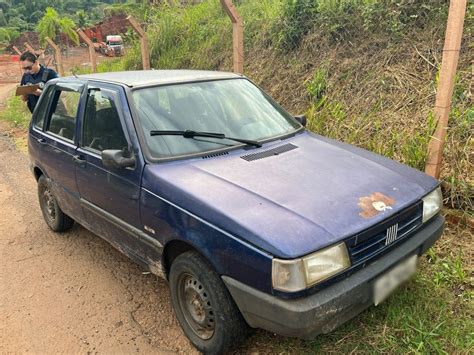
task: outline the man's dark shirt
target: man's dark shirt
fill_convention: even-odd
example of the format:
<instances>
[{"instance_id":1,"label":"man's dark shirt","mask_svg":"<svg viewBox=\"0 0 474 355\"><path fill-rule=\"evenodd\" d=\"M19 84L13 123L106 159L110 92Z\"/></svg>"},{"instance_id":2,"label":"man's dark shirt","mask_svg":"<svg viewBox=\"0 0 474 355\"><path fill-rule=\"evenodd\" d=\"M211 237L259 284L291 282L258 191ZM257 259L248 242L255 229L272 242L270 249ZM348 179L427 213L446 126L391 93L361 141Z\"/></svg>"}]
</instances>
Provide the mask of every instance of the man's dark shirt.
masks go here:
<instances>
[{"instance_id":1,"label":"man's dark shirt","mask_svg":"<svg viewBox=\"0 0 474 355\"><path fill-rule=\"evenodd\" d=\"M40 65L40 70L35 74L31 74L27 73L23 74L21 81L21 85L33 84L37 84L43 81L42 79L43 73L46 69L44 66ZM27 95L27 106L32 113L40 97L35 95L29 94L31 95ZM46 81L53 79L58 77L57 73L53 70L48 68L48 75Z\"/></svg>"}]
</instances>

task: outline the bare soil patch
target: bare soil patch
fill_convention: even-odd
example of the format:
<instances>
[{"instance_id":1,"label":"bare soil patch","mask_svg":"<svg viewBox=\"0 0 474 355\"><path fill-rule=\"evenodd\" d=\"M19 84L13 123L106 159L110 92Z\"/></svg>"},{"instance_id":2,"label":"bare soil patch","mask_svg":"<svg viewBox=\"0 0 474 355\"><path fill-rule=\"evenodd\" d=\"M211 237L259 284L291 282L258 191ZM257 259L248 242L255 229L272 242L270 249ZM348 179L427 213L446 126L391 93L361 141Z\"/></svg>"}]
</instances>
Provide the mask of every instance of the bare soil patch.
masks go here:
<instances>
[{"instance_id":1,"label":"bare soil patch","mask_svg":"<svg viewBox=\"0 0 474 355\"><path fill-rule=\"evenodd\" d=\"M0 122L0 317L0 353L138 353L195 352L180 328L172 311L167 283L144 271L103 240L78 225L69 232L61 235L51 232L44 223L37 200L35 179L30 172L27 156L16 149L12 138L19 134L4 122ZM0 102L13 88L2 85L0 89Z\"/></svg>"}]
</instances>

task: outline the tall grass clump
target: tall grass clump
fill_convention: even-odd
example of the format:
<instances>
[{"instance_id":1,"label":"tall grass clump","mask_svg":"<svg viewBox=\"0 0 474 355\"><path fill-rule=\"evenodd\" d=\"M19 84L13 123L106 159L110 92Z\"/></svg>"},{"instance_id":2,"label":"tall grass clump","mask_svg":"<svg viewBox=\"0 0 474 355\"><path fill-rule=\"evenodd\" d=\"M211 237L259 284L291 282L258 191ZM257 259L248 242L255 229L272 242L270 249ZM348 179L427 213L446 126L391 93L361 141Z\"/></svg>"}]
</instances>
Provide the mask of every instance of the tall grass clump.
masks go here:
<instances>
[{"instance_id":1,"label":"tall grass clump","mask_svg":"<svg viewBox=\"0 0 474 355\"><path fill-rule=\"evenodd\" d=\"M6 121L12 124L13 126L21 128L27 128L30 122L31 118L31 114L27 108L27 105L23 102L19 96L11 96L7 101L4 109L0 111L0 120Z\"/></svg>"},{"instance_id":2,"label":"tall grass clump","mask_svg":"<svg viewBox=\"0 0 474 355\"><path fill-rule=\"evenodd\" d=\"M399 36L408 29L416 28L423 28L429 23L436 19L445 18L446 0L433 0L422 4L412 0L284 0L282 15L276 24L274 37L276 46L285 50L292 50L299 46L303 37L312 31L320 31L325 33L335 42L346 40L364 33L373 33L374 31Z\"/></svg>"},{"instance_id":3,"label":"tall grass clump","mask_svg":"<svg viewBox=\"0 0 474 355\"><path fill-rule=\"evenodd\" d=\"M147 14L140 17L146 18L146 28L150 48L151 66L156 69L176 69L180 68L207 69L216 69L223 67L231 68L232 52L232 26L230 20L224 12L218 0L207 0L193 6L181 7L170 6L167 2L155 8L147 9ZM261 1L243 1L239 3L239 12L245 20L245 45L249 46L267 41L272 25L280 14L282 0L263 0ZM111 64L102 63L98 70L129 70L141 68L141 60L138 41L136 41L133 48L125 57L110 61Z\"/></svg>"}]
</instances>

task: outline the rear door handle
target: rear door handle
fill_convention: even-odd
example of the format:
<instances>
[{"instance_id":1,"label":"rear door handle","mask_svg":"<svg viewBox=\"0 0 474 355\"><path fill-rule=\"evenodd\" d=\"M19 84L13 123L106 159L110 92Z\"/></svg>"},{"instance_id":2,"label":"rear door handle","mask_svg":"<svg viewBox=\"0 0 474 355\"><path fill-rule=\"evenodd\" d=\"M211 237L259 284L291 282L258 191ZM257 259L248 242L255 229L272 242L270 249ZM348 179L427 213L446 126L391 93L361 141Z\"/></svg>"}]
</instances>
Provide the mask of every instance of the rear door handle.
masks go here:
<instances>
[{"instance_id":1,"label":"rear door handle","mask_svg":"<svg viewBox=\"0 0 474 355\"><path fill-rule=\"evenodd\" d=\"M74 157L73 155L73 160L75 164L79 165L80 167L84 167L86 164L86 160L81 158L83 157L79 155L75 155Z\"/></svg>"},{"instance_id":2,"label":"rear door handle","mask_svg":"<svg viewBox=\"0 0 474 355\"><path fill-rule=\"evenodd\" d=\"M37 141L38 143L43 145L44 144L46 143L46 139L42 138L38 138Z\"/></svg>"}]
</instances>

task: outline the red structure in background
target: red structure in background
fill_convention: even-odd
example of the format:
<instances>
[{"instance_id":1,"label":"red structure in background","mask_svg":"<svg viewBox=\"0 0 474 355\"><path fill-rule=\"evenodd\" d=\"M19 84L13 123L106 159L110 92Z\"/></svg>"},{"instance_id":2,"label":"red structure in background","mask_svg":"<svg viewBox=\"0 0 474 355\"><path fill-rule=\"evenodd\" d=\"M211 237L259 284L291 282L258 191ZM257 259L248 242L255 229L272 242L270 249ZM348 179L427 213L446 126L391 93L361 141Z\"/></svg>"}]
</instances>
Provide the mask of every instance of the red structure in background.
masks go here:
<instances>
[{"instance_id":1,"label":"red structure in background","mask_svg":"<svg viewBox=\"0 0 474 355\"><path fill-rule=\"evenodd\" d=\"M129 24L126 19L127 15L115 15L110 17L109 17L91 27L84 29L86 36L90 38L92 42L97 43L97 48L99 48L99 44L105 41L107 35L117 35L126 33L129 28ZM24 49L24 43L28 42L33 48L38 49L41 47L38 33L33 31L24 32L6 48L6 51L16 55L13 46L18 47L22 52ZM74 45L65 35L61 35L61 38L57 41L62 45L68 44L69 45ZM80 43L85 43L81 38Z\"/></svg>"},{"instance_id":2,"label":"red structure in background","mask_svg":"<svg viewBox=\"0 0 474 355\"><path fill-rule=\"evenodd\" d=\"M129 26L125 15L116 15L108 18L92 27L86 28L83 30L87 37L88 37L95 43L99 43L104 42L107 35L114 35L126 33Z\"/></svg>"},{"instance_id":3,"label":"red structure in background","mask_svg":"<svg viewBox=\"0 0 474 355\"><path fill-rule=\"evenodd\" d=\"M91 39L94 43L98 43L103 42L103 38L102 34L98 28L96 27L91 27L83 30L87 37ZM81 38L81 42L85 42L82 40Z\"/></svg>"}]
</instances>

